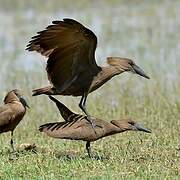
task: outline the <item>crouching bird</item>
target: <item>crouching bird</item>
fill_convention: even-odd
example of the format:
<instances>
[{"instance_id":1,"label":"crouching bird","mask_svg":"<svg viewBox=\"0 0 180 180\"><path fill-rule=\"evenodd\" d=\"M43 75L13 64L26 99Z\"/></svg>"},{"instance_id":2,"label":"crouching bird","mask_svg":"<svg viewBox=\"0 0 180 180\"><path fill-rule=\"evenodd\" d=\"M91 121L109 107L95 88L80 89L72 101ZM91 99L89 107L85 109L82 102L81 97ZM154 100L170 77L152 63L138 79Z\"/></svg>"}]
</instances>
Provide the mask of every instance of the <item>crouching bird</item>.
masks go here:
<instances>
[{"instance_id":1,"label":"crouching bird","mask_svg":"<svg viewBox=\"0 0 180 180\"><path fill-rule=\"evenodd\" d=\"M87 120L93 125L92 120L86 108L86 102L88 94L100 87L114 76L120 74L124 72L131 72L139 75L149 79L149 78L142 69L135 64L131 59L118 57L108 57L107 60L108 66L102 67L98 66L95 59L95 52L97 44L97 38L95 34L90 30L84 26L80 23L72 19L64 19L61 21L52 21L53 24L49 26L44 30L37 33L38 35L34 36L27 46L26 50L32 51L36 51L47 57L48 57L46 69L48 76L51 85L38 89L33 90L33 96L42 94L51 95L63 95L82 96L80 101L79 106L83 112L87 115Z\"/></svg>"},{"instance_id":2,"label":"crouching bird","mask_svg":"<svg viewBox=\"0 0 180 180\"><path fill-rule=\"evenodd\" d=\"M96 134L93 130L91 126L87 121L87 116L76 114L71 111L64 105L56 99L50 96L51 100L53 100L56 104L63 118L64 118L65 122L60 122L48 123L40 126L39 129L40 131L45 133L49 136L55 138L63 139L78 140L86 141L86 149L88 153L89 157L91 157L91 152L90 143L104 137L119 133L121 133L127 131L142 131L147 133L151 133L151 130L144 127L141 124L130 119L113 120L110 122L104 121L104 120L93 117L92 117L95 122L95 127Z\"/></svg>"},{"instance_id":3,"label":"crouching bird","mask_svg":"<svg viewBox=\"0 0 180 180\"><path fill-rule=\"evenodd\" d=\"M22 96L20 90L15 89L7 93L7 94L4 99L4 105L0 106L0 133L11 131L11 139L10 143L14 153L15 150L13 144L13 134L14 130L19 123L23 118L26 112L26 107L29 107L26 102L24 98Z\"/></svg>"}]
</instances>

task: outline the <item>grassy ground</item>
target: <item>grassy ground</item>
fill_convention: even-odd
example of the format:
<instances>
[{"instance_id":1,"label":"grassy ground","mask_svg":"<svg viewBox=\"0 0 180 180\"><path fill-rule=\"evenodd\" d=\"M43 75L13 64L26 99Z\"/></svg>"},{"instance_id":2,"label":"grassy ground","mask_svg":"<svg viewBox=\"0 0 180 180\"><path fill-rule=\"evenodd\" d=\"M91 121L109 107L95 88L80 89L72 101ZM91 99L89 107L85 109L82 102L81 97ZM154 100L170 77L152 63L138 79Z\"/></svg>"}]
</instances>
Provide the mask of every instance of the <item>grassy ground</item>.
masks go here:
<instances>
[{"instance_id":1,"label":"grassy ground","mask_svg":"<svg viewBox=\"0 0 180 180\"><path fill-rule=\"evenodd\" d=\"M0 16L1 25L0 30L0 80L1 86L0 97L2 101L7 91L16 88L22 89L31 107L24 119L17 128L15 132L16 146L19 151L16 155L10 153L9 139L10 134L0 134L0 179L59 179L63 178L70 179L120 179L180 179L180 97L180 81L179 77L180 69L179 63L180 56L179 52L180 6L180 1L137 1L129 3L123 1L119 2L115 0L111 3L107 1L90 2L80 1L73 5L64 1L54 1L49 5L42 5L42 1L37 1L32 4L28 4L23 1L18 0L13 3L2 1ZM115 78L100 89L90 95L88 99L88 108L92 115L108 120L130 117L141 122L147 127L152 129L152 134L147 134L135 132L129 132L102 139L92 144L95 159L89 159L86 153L84 143L52 139L38 132L38 126L44 123L62 120L55 106L50 102L46 96L31 97L31 89L47 85L45 69L45 60L39 55L23 51L30 37L50 23L53 19L60 19L64 17L75 18L87 25L98 35L97 59L99 64L104 64L106 56L122 56L131 58L150 75L151 80L146 80L134 75L127 73ZM78 106L79 98L67 97L57 97L74 111L80 112ZM37 147L36 153L29 151L22 151L19 146L24 143L34 143Z\"/></svg>"}]
</instances>

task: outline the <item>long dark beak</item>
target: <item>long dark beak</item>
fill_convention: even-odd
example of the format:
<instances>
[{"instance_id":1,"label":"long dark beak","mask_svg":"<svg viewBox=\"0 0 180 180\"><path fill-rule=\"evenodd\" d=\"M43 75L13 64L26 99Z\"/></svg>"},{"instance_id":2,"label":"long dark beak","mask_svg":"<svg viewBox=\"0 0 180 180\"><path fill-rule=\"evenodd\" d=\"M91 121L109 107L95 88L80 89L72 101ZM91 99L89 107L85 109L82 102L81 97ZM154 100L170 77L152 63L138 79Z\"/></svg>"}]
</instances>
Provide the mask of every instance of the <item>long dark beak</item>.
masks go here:
<instances>
[{"instance_id":1,"label":"long dark beak","mask_svg":"<svg viewBox=\"0 0 180 180\"><path fill-rule=\"evenodd\" d=\"M140 131L142 131L147 133L151 133L151 130L142 126L141 124L137 123L135 125L134 123L135 130Z\"/></svg>"},{"instance_id":2,"label":"long dark beak","mask_svg":"<svg viewBox=\"0 0 180 180\"><path fill-rule=\"evenodd\" d=\"M24 107L26 107L30 108L27 103L25 99L21 96L20 98L19 98L21 103L22 103Z\"/></svg>"},{"instance_id":3,"label":"long dark beak","mask_svg":"<svg viewBox=\"0 0 180 180\"><path fill-rule=\"evenodd\" d=\"M138 66L134 64L133 66L132 64L132 67L135 73L139 74L139 75L144 77L145 78L150 79L150 77L146 75L146 73Z\"/></svg>"}]
</instances>

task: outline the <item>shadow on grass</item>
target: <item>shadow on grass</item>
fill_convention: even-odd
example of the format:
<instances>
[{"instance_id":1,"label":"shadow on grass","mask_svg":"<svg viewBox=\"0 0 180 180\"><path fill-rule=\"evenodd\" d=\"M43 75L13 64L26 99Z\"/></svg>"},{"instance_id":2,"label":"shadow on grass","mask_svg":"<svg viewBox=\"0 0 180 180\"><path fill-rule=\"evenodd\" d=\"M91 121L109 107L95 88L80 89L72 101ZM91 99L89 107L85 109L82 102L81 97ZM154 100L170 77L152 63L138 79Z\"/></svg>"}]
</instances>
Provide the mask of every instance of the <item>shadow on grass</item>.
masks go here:
<instances>
[{"instance_id":1,"label":"shadow on grass","mask_svg":"<svg viewBox=\"0 0 180 180\"><path fill-rule=\"evenodd\" d=\"M8 157L9 155L9 161L13 161L17 160L22 157L25 156L30 155L37 154L37 151L35 150L20 150L13 152L9 152Z\"/></svg>"},{"instance_id":2,"label":"shadow on grass","mask_svg":"<svg viewBox=\"0 0 180 180\"><path fill-rule=\"evenodd\" d=\"M8 148L6 148L0 151L0 156L2 157L4 156L9 157L7 158L11 161L18 160L19 158L28 154L37 154L37 149L35 145L36 144L26 144L24 145L23 143L23 146L19 146L13 153L12 149Z\"/></svg>"},{"instance_id":3,"label":"shadow on grass","mask_svg":"<svg viewBox=\"0 0 180 180\"><path fill-rule=\"evenodd\" d=\"M104 160L108 160L110 159L109 156L102 155L98 154L92 154L92 155L91 159L87 154L81 155L80 153L71 151L72 152L55 152L54 154L56 158L62 160L66 160L71 161L79 159L86 160L99 160L103 161Z\"/></svg>"},{"instance_id":4,"label":"shadow on grass","mask_svg":"<svg viewBox=\"0 0 180 180\"><path fill-rule=\"evenodd\" d=\"M93 153L91 159L87 154L87 153L82 154L76 151L69 151L67 152L63 151L59 151L47 149L43 147L38 147L34 144L22 144L17 148L15 152L13 152L10 148L6 148L0 151L0 156L3 157L8 157L9 161L15 161L24 156L37 154L41 154L45 156L52 156L52 155L56 158L60 160L67 161L83 160L101 160L99 161L109 160L110 158L110 156L108 155L104 155L102 151L102 153Z\"/></svg>"}]
</instances>

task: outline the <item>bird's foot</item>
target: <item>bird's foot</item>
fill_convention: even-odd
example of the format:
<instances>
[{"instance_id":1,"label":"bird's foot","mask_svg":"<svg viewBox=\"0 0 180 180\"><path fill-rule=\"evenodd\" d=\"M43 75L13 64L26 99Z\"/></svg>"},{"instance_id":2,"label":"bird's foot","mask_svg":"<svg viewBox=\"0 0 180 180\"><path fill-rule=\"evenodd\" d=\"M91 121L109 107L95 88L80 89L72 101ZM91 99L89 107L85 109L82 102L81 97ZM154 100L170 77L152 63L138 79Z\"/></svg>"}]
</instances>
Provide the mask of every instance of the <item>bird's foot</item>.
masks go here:
<instances>
[{"instance_id":1,"label":"bird's foot","mask_svg":"<svg viewBox=\"0 0 180 180\"><path fill-rule=\"evenodd\" d=\"M87 120L91 125L95 133L96 134L97 134L95 129L96 125L95 122L89 114L87 117L86 115L87 119Z\"/></svg>"},{"instance_id":2,"label":"bird's foot","mask_svg":"<svg viewBox=\"0 0 180 180\"><path fill-rule=\"evenodd\" d=\"M19 158L19 154L18 151L12 151L9 155L9 160L12 161L17 160Z\"/></svg>"}]
</instances>

